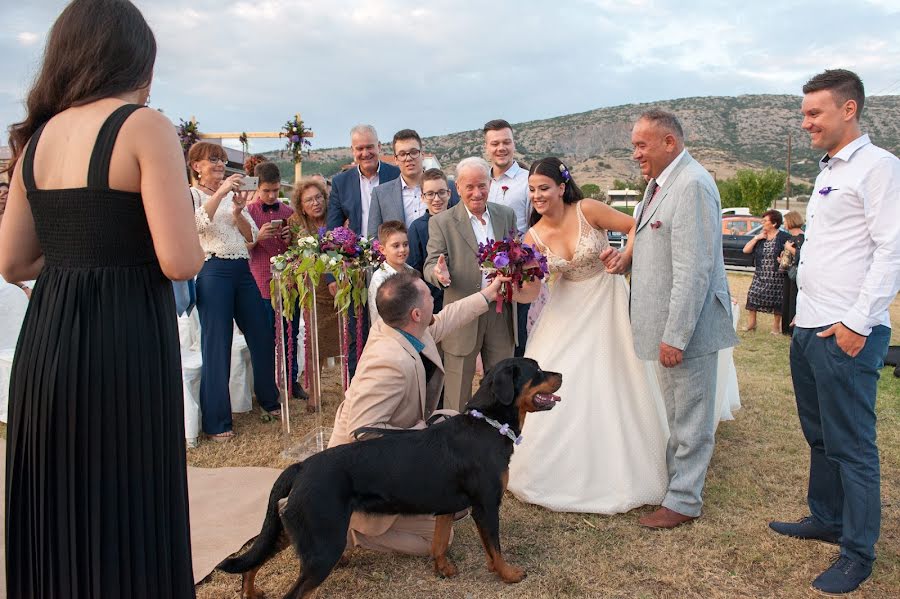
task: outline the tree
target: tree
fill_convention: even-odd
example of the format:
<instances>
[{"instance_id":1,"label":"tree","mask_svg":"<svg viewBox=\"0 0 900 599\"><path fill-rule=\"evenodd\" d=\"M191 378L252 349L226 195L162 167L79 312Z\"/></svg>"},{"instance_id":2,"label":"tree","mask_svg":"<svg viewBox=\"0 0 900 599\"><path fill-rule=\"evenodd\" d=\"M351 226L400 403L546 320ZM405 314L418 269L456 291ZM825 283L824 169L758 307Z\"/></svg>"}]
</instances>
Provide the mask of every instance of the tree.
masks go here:
<instances>
[{"instance_id":1,"label":"tree","mask_svg":"<svg viewBox=\"0 0 900 599\"><path fill-rule=\"evenodd\" d=\"M717 181L723 208L742 207L748 207L753 215L760 215L770 208L773 201L784 193L786 172L769 169L761 171L742 169L737 172L734 178Z\"/></svg>"},{"instance_id":2,"label":"tree","mask_svg":"<svg viewBox=\"0 0 900 599\"><path fill-rule=\"evenodd\" d=\"M644 178L639 176L629 180L624 180L614 179L612 187L613 190L624 190L631 189L636 190L643 194L647 186L647 183Z\"/></svg>"},{"instance_id":3,"label":"tree","mask_svg":"<svg viewBox=\"0 0 900 599\"><path fill-rule=\"evenodd\" d=\"M586 183L580 187L584 197L595 199L599 199L602 193L599 185L591 183Z\"/></svg>"}]
</instances>

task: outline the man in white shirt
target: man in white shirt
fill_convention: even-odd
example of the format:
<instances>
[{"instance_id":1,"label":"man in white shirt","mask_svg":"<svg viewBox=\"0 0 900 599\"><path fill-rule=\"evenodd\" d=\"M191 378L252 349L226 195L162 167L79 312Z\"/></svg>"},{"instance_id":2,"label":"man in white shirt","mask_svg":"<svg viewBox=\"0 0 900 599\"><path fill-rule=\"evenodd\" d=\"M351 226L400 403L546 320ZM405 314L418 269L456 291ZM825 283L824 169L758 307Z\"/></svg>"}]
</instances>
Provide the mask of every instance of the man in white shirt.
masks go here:
<instances>
[{"instance_id":1,"label":"man in white shirt","mask_svg":"<svg viewBox=\"0 0 900 599\"><path fill-rule=\"evenodd\" d=\"M506 206L512 209L516 216L516 228L523 236L529 227L528 218L530 211L530 203L527 192L528 178L528 171L520 166L514 158L516 148L511 125L504 119L496 119L488 122L483 126L485 149L485 154L491 165L491 183L488 201ZM518 341L514 356L523 357L527 338L527 317L530 303L518 304Z\"/></svg>"},{"instance_id":2,"label":"man in white shirt","mask_svg":"<svg viewBox=\"0 0 900 599\"><path fill-rule=\"evenodd\" d=\"M392 147L401 171L400 177L382 184L372 190L371 202L368 219L368 231L373 235L377 234L381 224L390 221L402 221L409 230L414 221L426 213L426 205L422 200L422 183L424 174L423 161L424 156L421 139L417 132L411 129L403 129L394 134ZM450 208L459 201L455 191L451 189Z\"/></svg>"},{"instance_id":3,"label":"man in white shirt","mask_svg":"<svg viewBox=\"0 0 900 599\"><path fill-rule=\"evenodd\" d=\"M422 271L427 282L444 288L444 307L489 286L478 260L479 243L484 244L487 239L501 240L515 224L515 214L510 208L487 201L490 183L489 166L482 158L463 159L457 166L456 184L461 202L454 207L433 216L429 221L428 255ZM515 345L516 330L515 293L513 304L503 303L498 312L496 304L478 318L444 337L442 344L446 377L445 384L444 407L462 411L471 396L476 359L480 352L486 371L502 359L512 357Z\"/></svg>"},{"instance_id":4,"label":"man in white shirt","mask_svg":"<svg viewBox=\"0 0 900 599\"><path fill-rule=\"evenodd\" d=\"M840 544L840 557L811 583L814 589L830 594L852 593L869 577L875 557L874 546L880 532L880 479L875 410L877 383L890 338L889 306L900 287L900 159L873 145L858 123L865 101L863 84L856 74L839 68L816 75L803 87L803 128L810 134L812 146L825 152L807 211L806 238L799 257L797 309L790 358L792 376L801 427L810 448L810 471L807 497L810 515L795 523L771 522L769 526L779 534Z\"/></svg>"}]
</instances>

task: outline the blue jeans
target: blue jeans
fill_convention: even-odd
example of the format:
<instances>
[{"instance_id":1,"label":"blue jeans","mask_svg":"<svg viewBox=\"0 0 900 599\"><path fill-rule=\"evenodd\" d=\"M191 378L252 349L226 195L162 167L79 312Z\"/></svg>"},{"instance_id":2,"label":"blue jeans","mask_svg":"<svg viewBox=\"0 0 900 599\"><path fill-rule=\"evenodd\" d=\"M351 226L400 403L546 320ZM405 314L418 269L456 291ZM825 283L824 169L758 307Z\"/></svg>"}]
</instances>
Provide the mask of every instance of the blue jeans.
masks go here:
<instances>
[{"instance_id":1,"label":"blue jeans","mask_svg":"<svg viewBox=\"0 0 900 599\"><path fill-rule=\"evenodd\" d=\"M890 328L883 326L873 328L860 353L853 359L837 345L835 337L820 338L815 335L829 327L821 327L812 329L795 327L791 342L790 364L800 423L805 437L810 447L810 467L808 489L808 504L812 515L832 532L841 536L841 554L870 565L875 559L874 545L879 535L881 514L879 457L876 442L876 417L875 410L877 383L890 338Z\"/></svg>"},{"instance_id":2,"label":"blue jeans","mask_svg":"<svg viewBox=\"0 0 900 599\"><path fill-rule=\"evenodd\" d=\"M260 406L269 412L279 407L279 395L275 383L273 334L266 313L260 303L260 292L252 276L246 259L222 259L214 257L206 261L197 278L197 307L201 324L201 346L202 360L200 398L203 431L210 435L232 430L231 406L229 387L233 327L235 321L247 340L254 375L254 393Z\"/></svg>"}]
</instances>

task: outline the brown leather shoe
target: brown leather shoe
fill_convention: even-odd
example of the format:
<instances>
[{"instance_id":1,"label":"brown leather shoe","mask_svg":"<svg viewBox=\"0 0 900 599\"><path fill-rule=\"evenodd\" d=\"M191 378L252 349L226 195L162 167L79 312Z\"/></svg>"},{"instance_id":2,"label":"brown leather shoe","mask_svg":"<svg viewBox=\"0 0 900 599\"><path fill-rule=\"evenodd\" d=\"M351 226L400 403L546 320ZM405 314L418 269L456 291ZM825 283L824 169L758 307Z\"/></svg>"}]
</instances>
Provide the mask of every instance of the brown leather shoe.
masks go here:
<instances>
[{"instance_id":1,"label":"brown leather shoe","mask_svg":"<svg viewBox=\"0 0 900 599\"><path fill-rule=\"evenodd\" d=\"M692 521L698 518L681 514L665 507L661 507L650 514L646 515L639 519L639 524L645 527L656 529L670 529Z\"/></svg>"}]
</instances>

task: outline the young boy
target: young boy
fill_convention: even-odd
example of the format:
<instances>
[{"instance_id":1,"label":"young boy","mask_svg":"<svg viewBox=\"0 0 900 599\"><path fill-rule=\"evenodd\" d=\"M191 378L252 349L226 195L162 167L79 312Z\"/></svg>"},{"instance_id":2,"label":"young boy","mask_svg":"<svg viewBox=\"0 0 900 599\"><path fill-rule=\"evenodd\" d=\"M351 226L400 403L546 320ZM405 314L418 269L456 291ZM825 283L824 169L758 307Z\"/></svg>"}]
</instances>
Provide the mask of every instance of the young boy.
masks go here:
<instances>
[{"instance_id":1,"label":"young boy","mask_svg":"<svg viewBox=\"0 0 900 599\"><path fill-rule=\"evenodd\" d=\"M407 235L407 229L402 221L393 220L384 222L379 227L377 235L386 261L374 272L368 291L368 297L370 321L373 325L380 317L377 310L375 299L377 290L384 281L391 276L406 269L415 270L405 263L409 253L409 243Z\"/></svg>"},{"instance_id":2,"label":"young boy","mask_svg":"<svg viewBox=\"0 0 900 599\"><path fill-rule=\"evenodd\" d=\"M449 186L446 174L439 169L427 169L423 174L422 191L422 200L427 209L426 213L417 219L410 225L408 234L409 240L409 255L406 263L421 273L427 254L427 246L429 238L428 224L431 217L447 209L452 197L452 191ZM434 302L434 314L441 312L443 302L443 290L428 283Z\"/></svg>"}]
</instances>

